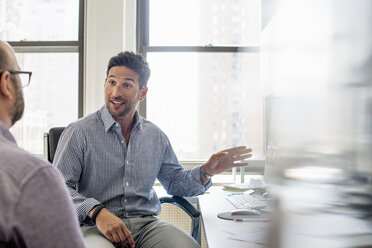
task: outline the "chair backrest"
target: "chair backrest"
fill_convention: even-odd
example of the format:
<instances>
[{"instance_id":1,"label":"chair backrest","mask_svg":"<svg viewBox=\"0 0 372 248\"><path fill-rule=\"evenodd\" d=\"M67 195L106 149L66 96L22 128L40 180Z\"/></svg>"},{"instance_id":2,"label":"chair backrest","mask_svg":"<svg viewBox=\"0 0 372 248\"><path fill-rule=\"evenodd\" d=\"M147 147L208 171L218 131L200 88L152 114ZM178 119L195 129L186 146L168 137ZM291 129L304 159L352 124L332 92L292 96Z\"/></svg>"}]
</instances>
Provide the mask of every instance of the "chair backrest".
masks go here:
<instances>
[{"instance_id":1,"label":"chair backrest","mask_svg":"<svg viewBox=\"0 0 372 248\"><path fill-rule=\"evenodd\" d=\"M49 132L44 134L44 154L46 159L52 163L54 158L55 151L56 151L59 139L61 135L65 128L66 127L56 127L50 129Z\"/></svg>"}]
</instances>

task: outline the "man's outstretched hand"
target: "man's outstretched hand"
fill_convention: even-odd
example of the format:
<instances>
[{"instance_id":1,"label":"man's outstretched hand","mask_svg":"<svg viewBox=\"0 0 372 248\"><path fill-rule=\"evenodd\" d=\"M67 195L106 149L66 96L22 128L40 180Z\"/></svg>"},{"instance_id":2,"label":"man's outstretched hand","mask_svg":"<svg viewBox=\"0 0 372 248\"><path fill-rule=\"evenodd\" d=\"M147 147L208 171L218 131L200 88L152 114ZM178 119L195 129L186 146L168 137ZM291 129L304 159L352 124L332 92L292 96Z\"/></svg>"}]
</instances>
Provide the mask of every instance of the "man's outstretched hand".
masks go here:
<instances>
[{"instance_id":1,"label":"man's outstretched hand","mask_svg":"<svg viewBox=\"0 0 372 248\"><path fill-rule=\"evenodd\" d=\"M252 149L248 148L244 146L240 146L221 151L216 153L212 155L206 163L202 165L203 171L210 175L218 174L227 170L233 167L246 166L249 164L246 162L237 162L251 157Z\"/></svg>"}]
</instances>

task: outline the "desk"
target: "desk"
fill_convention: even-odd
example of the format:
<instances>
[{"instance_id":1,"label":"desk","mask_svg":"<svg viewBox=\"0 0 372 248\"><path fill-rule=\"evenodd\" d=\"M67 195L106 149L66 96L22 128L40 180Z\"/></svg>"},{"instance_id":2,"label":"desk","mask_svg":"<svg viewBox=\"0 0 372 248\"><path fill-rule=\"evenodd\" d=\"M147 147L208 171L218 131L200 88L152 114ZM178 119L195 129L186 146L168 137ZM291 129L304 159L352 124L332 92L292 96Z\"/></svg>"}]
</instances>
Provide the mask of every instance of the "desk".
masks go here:
<instances>
[{"instance_id":1,"label":"desk","mask_svg":"<svg viewBox=\"0 0 372 248\"><path fill-rule=\"evenodd\" d=\"M285 221L281 224L288 232L281 232L282 239L277 247L327 248L332 247L342 248L349 247L372 247L372 219L355 219L358 221L351 224L347 224L345 229L345 220L342 215L334 215L330 214L324 217L325 213L319 212L322 216L321 218L314 218L318 215L304 215L287 212ZM268 223L258 222L237 222L221 219L217 217L217 213L233 210L234 208L225 198L229 192L222 190L222 186L212 186L208 191L209 193L199 196L199 206L202 214L205 237L209 248L262 248L267 246L258 244L239 241L230 239L231 233L242 232L246 229L248 234L254 228L265 226ZM165 190L161 187L154 187L159 195L166 195ZM297 226L303 230L296 231L287 228L293 226ZM337 236L334 234L326 236L326 232L337 233ZM317 232L321 232L321 235L317 235ZM309 235L310 231L315 234ZM308 226L312 228L307 229Z\"/></svg>"},{"instance_id":2,"label":"desk","mask_svg":"<svg viewBox=\"0 0 372 248\"><path fill-rule=\"evenodd\" d=\"M236 222L228 220L224 220L217 217L217 213L228 211L235 209L225 198L229 192L222 190L222 186L214 186L209 189L209 193L199 196L199 202L200 208L202 215L205 234L208 245L209 248L229 247L232 248L261 248L267 246L251 243L250 243L229 239L230 235L232 235L227 232L229 231L233 233L238 231L241 232L245 229L249 230L249 229L260 226L267 225L267 223L257 222Z\"/></svg>"}]
</instances>

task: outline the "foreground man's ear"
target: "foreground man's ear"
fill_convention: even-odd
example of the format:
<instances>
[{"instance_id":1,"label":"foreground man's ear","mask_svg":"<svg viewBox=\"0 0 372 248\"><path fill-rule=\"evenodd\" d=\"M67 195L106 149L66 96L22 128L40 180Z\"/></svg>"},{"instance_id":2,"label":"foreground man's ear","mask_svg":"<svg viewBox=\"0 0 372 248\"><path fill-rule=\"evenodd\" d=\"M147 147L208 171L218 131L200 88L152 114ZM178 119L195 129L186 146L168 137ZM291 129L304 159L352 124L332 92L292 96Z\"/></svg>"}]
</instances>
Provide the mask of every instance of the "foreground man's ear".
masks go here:
<instances>
[{"instance_id":1,"label":"foreground man's ear","mask_svg":"<svg viewBox=\"0 0 372 248\"><path fill-rule=\"evenodd\" d=\"M13 98L12 94L12 90L13 86L11 86L12 84L10 77L10 73L8 71L4 71L1 76L0 79L0 93L1 97L11 99Z\"/></svg>"}]
</instances>

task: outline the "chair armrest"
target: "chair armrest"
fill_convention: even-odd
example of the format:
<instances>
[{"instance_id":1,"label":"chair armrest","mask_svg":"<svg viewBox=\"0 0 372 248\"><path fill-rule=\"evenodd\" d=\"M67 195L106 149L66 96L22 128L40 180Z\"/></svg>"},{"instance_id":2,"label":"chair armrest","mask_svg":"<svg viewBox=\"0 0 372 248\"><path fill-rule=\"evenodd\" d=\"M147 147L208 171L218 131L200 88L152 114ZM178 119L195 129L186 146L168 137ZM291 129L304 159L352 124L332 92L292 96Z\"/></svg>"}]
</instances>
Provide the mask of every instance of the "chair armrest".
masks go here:
<instances>
[{"instance_id":1,"label":"chair armrest","mask_svg":"<svg viewBox=\"0 0 372 248\"><path fill-rule=\"evenodd\" d=\"M195 218L200 217L200 211L193 206L190 202L183 198L178 196L171 196L173 197L164 196L166 197L162 197L159 199L161 203L168 203L173 204L179 207L185 211L189 216Z\"/></svg>"},{"instance_id":2,"label":"chair armrest","mask_svg":"<svg viewBox=\"0 0 372 248\"><path fill-rule=\"evenodd\" d=\"M190 235L197 241L200 246L201 244L201 215L200 211L187 200L183 198L178 196L174 196L170 197L168 196L164 196L166 197L162 197L158 200L160 200L161 204L166 203L172 204L175 205L180 208L186 213L189 215L192 221Z\"/></svg>"}]
</instances>

